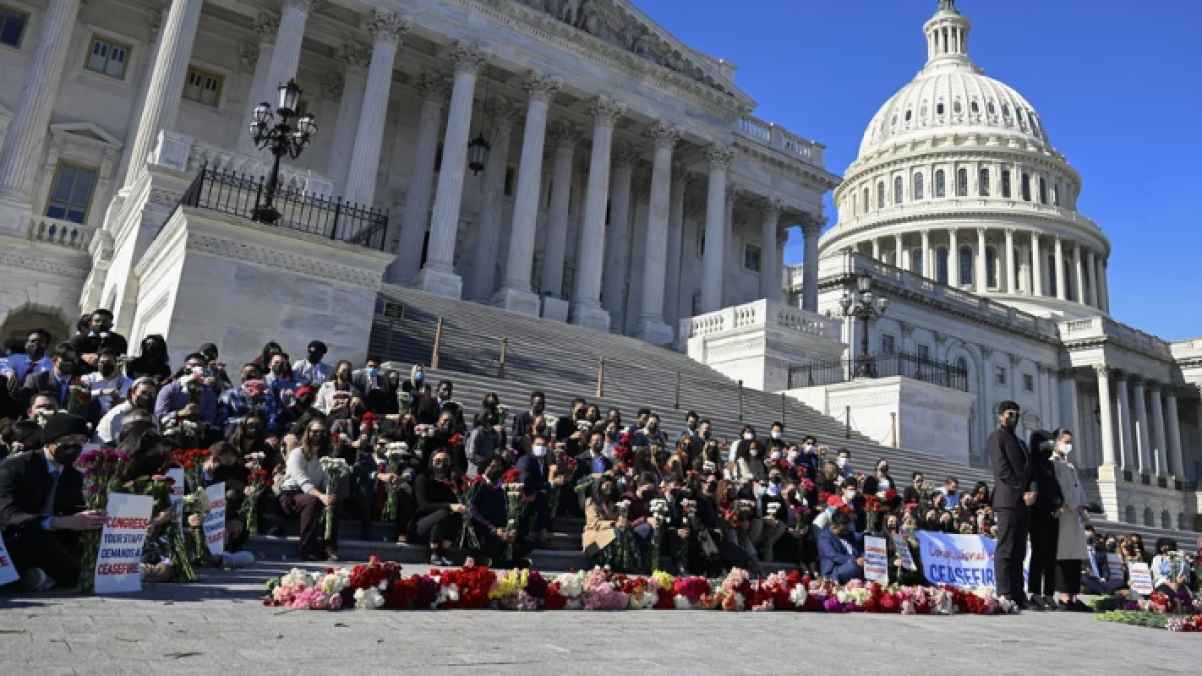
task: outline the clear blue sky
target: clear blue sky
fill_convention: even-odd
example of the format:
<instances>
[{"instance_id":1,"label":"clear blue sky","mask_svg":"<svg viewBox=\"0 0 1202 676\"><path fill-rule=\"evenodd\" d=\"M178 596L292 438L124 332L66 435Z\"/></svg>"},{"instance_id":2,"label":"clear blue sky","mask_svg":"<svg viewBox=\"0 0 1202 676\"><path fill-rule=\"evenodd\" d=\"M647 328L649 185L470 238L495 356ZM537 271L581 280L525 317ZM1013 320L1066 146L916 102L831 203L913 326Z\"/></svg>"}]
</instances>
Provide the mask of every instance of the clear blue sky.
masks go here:
<instances>
[{"instance_id":1,"label":"clear blue sky","mask_svg":"<svg viewBox=\"0 0 1202 676\"><path fill-rule=\"evenodd\" d=\"M1202 226L1202 1L1136 2L1129 0L961 0L956 5L974 23L969 52L986 73L1013 86L1038 109L1055 145L1084 178L1079 208L1100 225L1111 241L1110 280L1112 314L1121 321L1170 340L1202 335ZM739 65L736 82L759 103L758 116L827 145L826 168L840 176L855 157L864 127L881 104L916 74L926 58L921 26L935 11L937 0L634 0L652 18L691 46ZM801 259L800 236L790 239L785 259L793 264Z\"/></svg>"}]
</instances>

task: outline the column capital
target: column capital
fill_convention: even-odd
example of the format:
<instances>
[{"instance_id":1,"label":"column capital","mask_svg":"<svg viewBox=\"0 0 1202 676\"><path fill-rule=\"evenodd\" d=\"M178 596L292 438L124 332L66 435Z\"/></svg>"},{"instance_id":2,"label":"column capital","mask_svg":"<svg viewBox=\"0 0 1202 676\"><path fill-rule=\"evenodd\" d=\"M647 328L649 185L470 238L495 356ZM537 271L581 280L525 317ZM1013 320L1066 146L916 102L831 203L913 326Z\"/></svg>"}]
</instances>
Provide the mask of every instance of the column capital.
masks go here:
<instances>
[{"instance_id":1,"label":"column capital","mask_svg":"<svg viewBox=\"0 0 1202 676\"><path fill-rule=\"evenodd\" d=\"M371 54L370 49L361 44L352 41L348 41L341 44L337 49L337 59L343 62L348 69L355 69L366 70L370 63Z\"/></svg>"},{"instance_id":2,"label":"column capital","mask_svg":"<svg viewBox=\"0 0 1202 676\"><path fill-rule=\"evenodd\" d=\"M532 101L550 102L563 85L563 79L532 70L527 75L523 84L524 89Z\"/></svg>"},{"instance_id":3,"label":"column capital","mask_svg":"<svg viewBox=\"0 0 1202 676\"><path fill-rule=\"evenodd\" d=\"M1092 368L1099 379L1107 379L1113 374L1118 380L1122 380L1121 371L1117 370L1105 365L1094 365Z\"/></svg>"},{"instance_id":4,"label":"column capital","mask_svg":"<svg viewBox=\"0 0 1202 676\"><path fill-rule=\"evenodd\" d=\"M453 64L455 74L465 73L473 75L477 74L486 61L486 56L479 44L465 41L457 41L447 50L447 56Z\"/></svg>"},{"instance_id":5,"label":"column capital","mask_svg":"<svg viewBox=\"0 0 1202 676\"><path fill-rule=\"evenodd\" d=\"M421 74L416 85L417 90L424 100L429 101L435 101L444 105L449 97L451 87L448 79L444 76L440 74L430 72L426 72Z\"/></svg>"},{"instance_id":6,"label":"column capital","mask_svg":"<svg viewBox=\"0 0 1202 676\"><path fill-rule=\"evenodd\" d=\"M985 227L979 227L975 228L977 233L979 237L985 237L987 232L987 228Z\"/></svg>"},{"instance_id":7,"label":"column capital","mask_svg":"<svg viewBox=\"0 0 1202 676\"><path fill-rule=\"evenodd\" d=\"M728 169L734 157L734 150L729 146L717 144L711 144L705 148L705 156L710 165L711 169Z\"/></svg>"},{"instance_id":8,"label":"column capital","mask_svg":"<svg viewBox=\"0 0 1202 676\"><path fill-rule=\"evenodd\" d=\"M396 12L378 8L373 8L365 22L365 27L376 43L381 41L395 43L399 42L400 38L412 28L413 23L411 19Z\"/></svg>"},{"instance_id":9,"label":"column capital","mask_svg":"<svg viewBox=\"0 0 1202 676\"><path fill-rule=\"evenodd\" d=\"M557 148L574 148L582 139L582 135L579 129L572 123L565 121L555 121L551 126L549 133L550 137Z\"/></svg>"},{"instance_id":10,"label":"column capital","mask_svg":"<svg viewBox=\"0 0 1202 676\"><path fill-rule=\"evenodd\" d=\"M253 25L253 29L258 35L261 43L270 43L274 41L279 28L279 24L278 17L268 12L259 12L256 17Z\"/></svg>"},{"instance_id":11,"label":"column capital","mask_svg":"<svg viewBox=\"0 0 1202 676\"><path fill-rule=\"evenodd\" d=\"M1154 394L1161 392L1164 386L1159 382L1150 379L1145 381L1145 386L1148 392Z\"/></svg>"},{"instance_id":12,"label":"column capital","mask_svg":"<svg viewBox=\"0 0 1202 676\"><path fill-rule=\"evenodd\" d=\"M1145 380L1142 376L1133 374L1128 374L1128 381L1135 387L1139 389L1143 389L1145 384Z\"/></svg>"},{"instance_id":13,"label":"column capital","mask_svg":"<svg viewBox=\"0 0 1202 676\"><path fill-rule=\"evenodd\" d=\"M680 130L672 124L662 120L658 120L648 129L646 133L654 142L656 149L672 149L678 141L680 137Z\"/></svg>"},{"instance_id":14,"label":"column capital","mask_svg":"<svg viewBox=\"0 0 1202 676\"><path fill-rule=\"evenodd\" d=\"M799 224L804 236L808 239L820 235L823 224L823 220L810 214L804 214Z\"/></svg>"},{"instance_id":15,"label":"column capital","mask_svg":"<svg viewBox=\"0 0 1202 676\"><path fill-rule=\"evenodd\" d=\"M626 105L606 96L601 95L592 100L590 104L590 113L592 114L595 126L613 128L617 122L626 112Z\"/></svg>"},{"instance_id":16,"label":"column capital","mask_svg":"<svg viewBox=\"0 0 1202 676\"><path fill-rule=\"evenodd\" d=\"M765 218L775 221L779 221L781 214L784 209L784 202L778 198L766 197L761 201L761 206Z\"/></svg>"}]
</instances>

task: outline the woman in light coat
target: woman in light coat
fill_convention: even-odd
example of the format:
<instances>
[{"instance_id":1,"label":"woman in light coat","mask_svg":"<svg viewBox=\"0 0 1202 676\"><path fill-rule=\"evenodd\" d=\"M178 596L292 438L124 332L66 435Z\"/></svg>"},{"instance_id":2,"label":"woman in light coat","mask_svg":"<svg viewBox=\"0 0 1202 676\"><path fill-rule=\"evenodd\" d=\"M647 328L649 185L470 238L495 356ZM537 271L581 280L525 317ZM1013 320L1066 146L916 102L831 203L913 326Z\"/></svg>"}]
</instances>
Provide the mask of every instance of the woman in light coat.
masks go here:
<instances>
[{"instance_id":1,"label":"woman in light coat","mask_svg":"<svg viewBox=\"0 0 1202 676\"><path fill-rule=\"evenodd\" d=\"M1088 520L1086 506L1088 499L1076 469L1070 459L1073 443L1072 431L1061 429L1056 433L1052 464L1063 501L1058 520L1059 525L1055 587L1060 597L1056 606L1062 610L1089 612L1089 608L1078 600L1083 562L1089 554L1084 528Z\"/></svg>"}]
</instances>

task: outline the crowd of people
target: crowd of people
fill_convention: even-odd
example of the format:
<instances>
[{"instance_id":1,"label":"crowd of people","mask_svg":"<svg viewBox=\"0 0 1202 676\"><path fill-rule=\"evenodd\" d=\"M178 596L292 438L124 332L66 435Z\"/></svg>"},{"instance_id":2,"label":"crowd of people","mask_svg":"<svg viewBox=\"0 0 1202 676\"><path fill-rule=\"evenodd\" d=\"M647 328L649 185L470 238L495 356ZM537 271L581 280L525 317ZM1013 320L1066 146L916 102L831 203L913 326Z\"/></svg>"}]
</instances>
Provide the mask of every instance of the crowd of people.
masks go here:
<instances>
[{"instance_id":1,"label":"crowd of people","mask_svg":"<svg viewBox=\"0 0 1202 676\"><path fill-rule=\"evenodd\" d=\"M0 529L26 589L72 584L80 572L70 548L79 532L99 528L104 516L84 509L73 460L88 443L119 447L130 456L129 476L163 473L176 449L206 449L202 481L226 483L229 548L238 549L250 534L239 504L252 499L267 533L299 520L299 557L305 560L336 560L338 531L321 525L328 507L358 522L363 538L379 537L374 524L386 523L389 539L425 546L431 563L442 566L461 554L499 566L529 566L530 552L549 543L556 524L580 524L582 548L590 561L624 571L718 576L734 566L763 575L765 562L780 562L840 582L864 578L864 535L886 536L891 581L924 584L917 531L998 537L998 593L1023 597L1021 568L1014 578L1015 542L1031 540L1030 606L1080 609L1076 594L1111 590L1116 583L1106 570L1107 552L1152 563L1170 541L1147 553L1138 535L1096 534L1089 525L1087 500L1071 464L1072 433L1065 429L1034 441L1034 451L1014 434L1017 405L999 412L999 432L990 441L997 482L961 486L956 477L894 476L886 459L853 459L848 449L825 446L812 436L791 437L782 422L772 422L764 434L747 424L734 441L717 438L710 420L690 410L680 421L666 421L646 407L627 420L621 411L576 398L567 410L552 414L541 391L513 412L488 393L470 415L449 381L431 383L420 365L403 374L370 356L361 367L341 359L330 365L323 342L311 341L296 360L272 341L230 373L214 344L201 345L174 368L162 336L147 336L133 357L105 309L82 317L73 338L55 345L43 329L7 345L0 369L0 500ZM330 477L322 458L342 458L350 467L349 477ZM1185 576L1169 571L1157 584L1198 585L1197 569ZM251 491L249 473L260 468L272 477L268 491Z\"/></svg>"}]
</instances>

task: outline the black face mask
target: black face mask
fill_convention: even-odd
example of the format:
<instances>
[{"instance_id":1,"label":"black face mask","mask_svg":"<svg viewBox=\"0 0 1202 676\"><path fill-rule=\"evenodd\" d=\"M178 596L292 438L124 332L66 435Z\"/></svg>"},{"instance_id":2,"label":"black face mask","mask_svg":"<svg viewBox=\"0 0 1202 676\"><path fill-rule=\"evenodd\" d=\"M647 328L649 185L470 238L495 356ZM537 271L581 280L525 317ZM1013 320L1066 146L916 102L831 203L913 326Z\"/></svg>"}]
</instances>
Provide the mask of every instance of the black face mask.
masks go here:
<instances>
[{"instance_id":1,"label":"black face mask","mask_svg":"<svg viewBox=\"0 0 1202 676\"><path fill-rule=\"evenodd\" d=\"M134 405L138 408L145 410L151 410L155 403L155 397L150 395L142 395L135 398Z\"/></svg>"},{"instance_id":2,"label":"black face mask","mask_svg":"<svg viewBox=\"0 0 1202 676\"><path fill-rule=\"evenodd\" d=\"M107 378L111 377L116 370L116 365L107 363L101 365L99 369L100 374L104 377Z\"/></svg>"},{"instance_id":3,"label":"black face mask","mask_svg":"<svg viewBox=\"0 0 1202 676\"><path fill-rule=\"evenodd\" d=\"M55 461L65 466L70 466L78 458L82 451L82 446L74 444L58 445L54 454Z\"/></svg>"},{"instance_id":4,"label":"black face mask","mask_svg":"<svg viewBox=\"0 0 1202 676\"><path fill-rule=\"evenodd\" d=\"M63 375L73 375L76 371L76 366L75 362L68 360L61 360L58 365L58 371Z\"/></svg>"}]
</instances>

